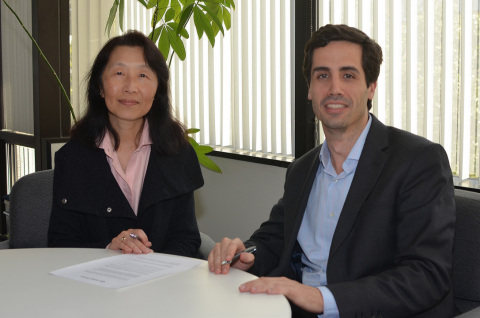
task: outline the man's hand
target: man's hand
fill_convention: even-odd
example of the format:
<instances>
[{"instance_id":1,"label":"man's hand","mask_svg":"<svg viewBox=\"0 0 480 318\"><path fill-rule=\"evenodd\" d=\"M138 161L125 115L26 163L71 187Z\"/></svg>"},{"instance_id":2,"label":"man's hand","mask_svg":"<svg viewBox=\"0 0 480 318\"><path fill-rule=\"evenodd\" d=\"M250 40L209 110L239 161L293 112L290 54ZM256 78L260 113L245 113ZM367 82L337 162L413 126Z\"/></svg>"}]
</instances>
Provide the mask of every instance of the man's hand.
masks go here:
<instances>
[{"instance_id":1,"label":"man's hand","mask_svg":"<svg viewBox=\"0 0 480 318\"><path fill-rule=\"evenodd\" d=\"M236 253L243 251L245 247L242 241L238 238L233 239L225 238L219 243L217 243L208 256L209 270L217 274L228 274L230 266L244 271L249 269L253 264L255 258L253 254L249 253L242 253L237 261L231 264L222 265L222 261L230 261Z\"/></svg>"},{"instance_id":2,"label":"man's hand","mask_svg":"<svg viewBox=\"0 0 480 318\"><path fill-rule=\"evenodd\" d=\"M282 277L262 277L260 278L243 284L238 288L242 292L248 292L253 294L262 293L279 295L283 295L299 307L309 312L320 314L324 312L324 303L322 294L317 288L305 285L293 280Z\"/></svg>"},{"instance_id":3,"label":"man's hand","mask_svg":"<svg viewBox=\"0 0 480 318\"><path fill-rule=\"evenodd\" d=\"M126 231L122 231L119 235L112 239L111 243L107 247L108 249L117 250L121 250L123 254L128 254L132 253L137 254L144 254L153 253L153 250L150 248L152 245L144 231L140 229L130 229Z\"/></svg>"}]
</instances>

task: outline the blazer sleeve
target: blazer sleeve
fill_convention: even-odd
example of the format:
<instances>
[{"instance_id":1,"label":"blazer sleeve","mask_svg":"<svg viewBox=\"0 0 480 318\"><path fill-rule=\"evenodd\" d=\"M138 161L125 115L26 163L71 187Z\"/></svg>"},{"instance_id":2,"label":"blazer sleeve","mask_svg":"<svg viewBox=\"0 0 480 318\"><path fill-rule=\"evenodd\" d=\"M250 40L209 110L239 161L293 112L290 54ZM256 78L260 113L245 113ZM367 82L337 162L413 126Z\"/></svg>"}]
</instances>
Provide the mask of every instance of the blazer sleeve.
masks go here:
<instances>
[{"instance_id":1,"label":"blazer sleeve","mask_svg":"<svg viewBox=\"0 0 480 318\"><path fill-rule=\"evenodd\" d=\"M194 196L192 191L179 197L171 201L173 213L168 228L168 232L166 236L166 240L164 247L161 251L163 253L192 257L196 256L201 243L200 236L196 220L194 204Z\"/></svg>"}]
</instances>

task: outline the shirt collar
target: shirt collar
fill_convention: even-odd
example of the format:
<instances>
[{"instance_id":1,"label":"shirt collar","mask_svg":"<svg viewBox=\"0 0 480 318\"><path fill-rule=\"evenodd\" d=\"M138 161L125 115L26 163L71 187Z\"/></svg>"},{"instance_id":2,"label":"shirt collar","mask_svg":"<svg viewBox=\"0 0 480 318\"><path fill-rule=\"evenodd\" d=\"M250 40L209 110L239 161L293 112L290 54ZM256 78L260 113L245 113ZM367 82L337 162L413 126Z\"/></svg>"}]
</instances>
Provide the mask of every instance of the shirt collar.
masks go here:
<instances>
[{"instance_id":1,"label":"shirt collar","mask_svg":"<svg viewBox=\"0 0 480 318\"><path fill-rule=\"evenodd\" d=\"M104 135L102 141L99 146L99 148L105 149L104 150L107 156L112 157L113 153L115 152L114 147L113 141L108 130L107 130ZM136 151L137 151L144 146L153 144L150 137L148 120L145 120L144 123L141 136L140 138L139 145Z\"/></svg>"},{"instance_id":2,"label":"shirt collar","mask_svg":"<svg viewBox=\"0 0 480 318\"><path fill-rule=\"evenodd\" d=\"M355 144L344 163L343 166L344 171L349 172L349 168L352 165L346 164L353 160L358 161L364 146L366 138L370 129L372 120L370 114L369 114L367 123L361 134L357 140ZM328 167L331 163L331 156L326 139L320 151L319 158L324 168Z\"/></svg>"}]
</instances>

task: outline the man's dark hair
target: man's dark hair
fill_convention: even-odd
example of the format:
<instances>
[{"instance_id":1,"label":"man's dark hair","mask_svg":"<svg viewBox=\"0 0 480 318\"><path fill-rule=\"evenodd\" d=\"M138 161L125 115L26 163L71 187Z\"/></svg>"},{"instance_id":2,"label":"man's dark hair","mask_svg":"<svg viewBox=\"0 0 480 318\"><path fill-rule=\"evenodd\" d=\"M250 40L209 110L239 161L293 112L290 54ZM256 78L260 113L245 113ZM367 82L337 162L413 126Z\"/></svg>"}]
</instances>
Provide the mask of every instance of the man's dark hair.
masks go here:
<instances>
[{"instance_id":1,"label":"man's dark hair","mask_svg":"<svg viewBox=\"0 0 480 318\"><path fill-rule=\"evenodd\" d=\"M137 31L129 31L125 34L110 39L99 52L87 76L87 106L86 115L73 126L70 134L71 138L79 141L90 148L97 148L106 132L110 132L113 137L115 149L118 149L120 140L118 134L112 126L109 120L109 113L104 99L100 94L103 89L102 84L102 75L114 49L120 46L139 47L143 49L146 64L155 72L158 82L157 89L151 109L145 116L149 124L149 134L153 143L152 148L163 154L171 154L178 153L187 143L184 126L173 116L170 98L169 78L170 74L164 57L154 43L142 33Z\"/></svg>"},{"instance_id":2,"label":"man's dark hair","mask_svg":"<svg viewBox=\"0 0 480 318\"><path fill-rule=\"evenodd\" d=\"M313 54L314 50L320 47L324 47L332 41L346 41L358 44L362 47L362 67L364 71L367 87L371 84L377 81L380 70L380 66L383 60L382 51L381 47L372 39L370 37L360 30L346 25L336 25L328 24L315 31L305 47L304 63L303 70L308 86L310 86ZM370 111L372 105L372 101L368 99L367 106Z\"/></svg>"}]
</instances>

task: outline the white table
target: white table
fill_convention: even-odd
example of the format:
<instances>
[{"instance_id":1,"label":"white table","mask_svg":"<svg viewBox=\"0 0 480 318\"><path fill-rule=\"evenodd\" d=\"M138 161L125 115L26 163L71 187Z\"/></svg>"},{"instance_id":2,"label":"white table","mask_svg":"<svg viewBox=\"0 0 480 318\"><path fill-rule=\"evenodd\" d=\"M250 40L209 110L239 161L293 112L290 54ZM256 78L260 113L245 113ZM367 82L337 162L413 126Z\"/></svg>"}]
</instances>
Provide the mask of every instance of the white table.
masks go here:
<instances>
[{"instance_id":1,"label":"white table","mask_svg":"<svg viewBox=\"0 0 480 318\"><path fill-rule=\"evenodd\" d=\"M109 256L118 255L118 252L100 249L18 249L0 250L0 317L113 317L118 318L122 317L135 318L160 317L164 318L177 317L185 318L192 317L250 318L259 317L291 317L290 305L285 297L277 295L252 294L240 293L238 289L239 285L256 277L248 273L234 269L227 275L216 275L209 272L206 261L193 269L175 275L159 278L141 284L119 289L108 289L48 274L53 270Z\"/></svg>"}]
</instances>

